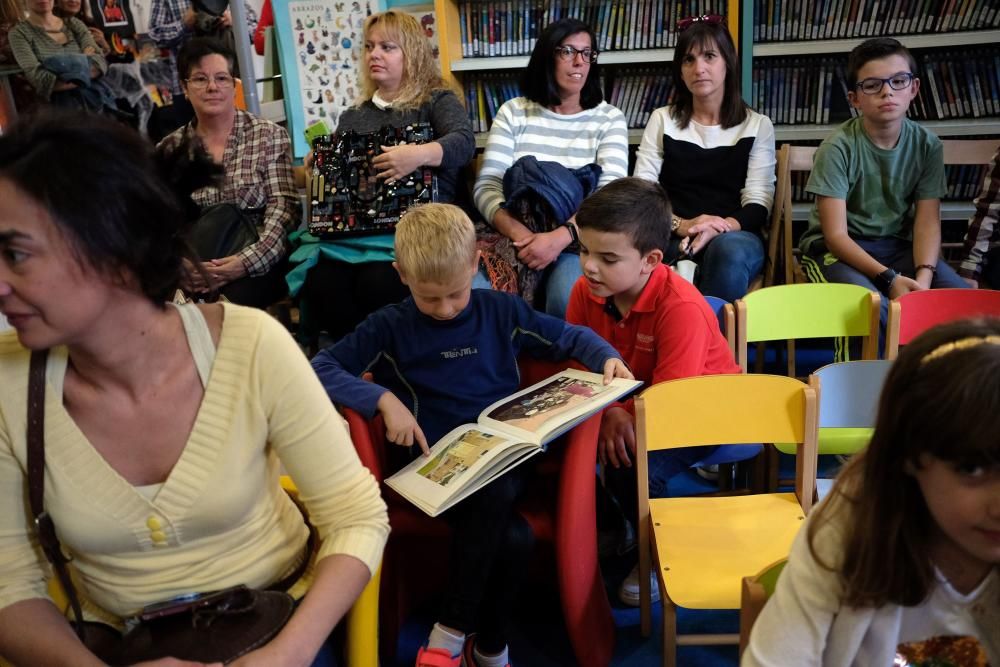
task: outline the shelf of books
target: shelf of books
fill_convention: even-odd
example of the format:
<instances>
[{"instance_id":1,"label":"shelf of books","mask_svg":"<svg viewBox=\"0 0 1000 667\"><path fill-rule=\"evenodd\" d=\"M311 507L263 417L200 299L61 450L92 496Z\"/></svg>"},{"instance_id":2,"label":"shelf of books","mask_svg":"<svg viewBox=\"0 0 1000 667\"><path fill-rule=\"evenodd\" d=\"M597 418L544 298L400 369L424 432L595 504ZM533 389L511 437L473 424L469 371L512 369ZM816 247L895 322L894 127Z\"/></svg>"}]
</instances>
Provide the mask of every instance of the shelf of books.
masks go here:
<instances>
[{"instance_id":1,"label":"shelf of books","mask_svg":"<svg viewBox=\"0 0 1000 667\"><path fill-rule=\"evenodd\" d=\"M630 143L638 144L646 121L654 109L667 103L672 93L670 70L677 33L674 27L680 18L709 13L738 15L738 0L512 0L496 2L484 0L436 0L435 7L439 19L440 55L447 77L464 92L466 104L480 147L485 145L487 132L498 109L503 103L519 94L518 77L527 63L540 31L551 22L566 17L578 18L594 28L601 54L602 82L606 99L623 111L628 121Z\"/></svg>"},{"instance_id":2,"label":"shelf of books","mask_svg":"<svg viewBox=\"0 0 1000 667\"><path fill-rule=\"evenodd\" d=\"M829 2L810 0L747 0L753 4L753 37L756 55L783 55L782 51L758 53L759 45L770 42L810 41L810 48L817 44L823 49L823 40L846 40L829 48L853 49L852 39L861 40L877 36L890 36L899 38L911 48L921 48L923 39L961 32L961 43L994 43L969 41L977 38L973 31L996 27L1000 8L996 0L896 0L836 0ZM786 45L774 44L779 49Z\"/></svg>"}]
</instances>

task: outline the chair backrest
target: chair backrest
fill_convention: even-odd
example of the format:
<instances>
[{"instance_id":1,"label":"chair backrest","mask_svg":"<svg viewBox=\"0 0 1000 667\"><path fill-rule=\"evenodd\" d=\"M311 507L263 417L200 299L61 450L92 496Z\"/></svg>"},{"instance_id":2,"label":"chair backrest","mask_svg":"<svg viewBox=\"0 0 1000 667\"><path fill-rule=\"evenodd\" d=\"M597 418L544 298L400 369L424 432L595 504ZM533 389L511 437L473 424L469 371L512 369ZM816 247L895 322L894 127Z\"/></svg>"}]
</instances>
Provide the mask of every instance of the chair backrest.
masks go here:
<instances>
[{"instance_id":1,"label":"chair backrest","mask_svg":"<svg viewBox=\"0 0 1000 667\"><path fill-rule=\"evenodd\" d=\"M936 289L910 292L891 302L888 317L886 343L886 359L896 359L899 346L907 344L922 332L936 325L960 319L984 315L1000 317L1000 292L991 290L955 289Z\"/></svg>"},{"instance_id":2,"label":"chair backrest","mask_svg":"<svg viewBox=\"0 0 1000 667\"><path fill-rule=\"evenodd\" d=\"M784 170L779 176L779 182L783 183L781 205L781 254L785 284L792 284L796 282L805 282L804 276L798 266L794 253L792 234L793 218L793 203L792 172L808 172L812 170L817 147L794 146L787 144L783 144L780 151L785 151L786 155L783 165L779 160L779 167Z\"/></svg>"},{"instance_id":3,"label":"chair backrest","mask_svg":"<svg viewBox=\"0 0 1000 667\"><path fill-rule=\"evenodd\" d=\"M942 141L945 165L986 165L991 163L997 149L997 139L989 139L970 140L965 139L950 139Z\"/></svg>"},{"instance_id":4,"label":"chair backrest","mask_svg":"<svg viewBox=\"0 0 1000 667\"><path fill-rule=\"evenodd\" d=\"M723 299L713 296L704 296L705 300L716 315L719 322L720 329L727 341L731 353L735 354L735 347L736 343L735 332L735 310L731 304Z\"/></svg>"},{"instance_id":5,"label":"chair backrest","mask_svg":"<svg viewBox=\"0 0 1000 667\"><path fill-rule=\"evenodd\" d=\"M737 362L747 371L747 344L764 341L857 336L863 337L863 359L877 358L880 295L860 286L835 283L806 283L768 287L749 293L736 302ZM789 357L789 375L794 375L794 358Z\"/></svg>"},{"instance_id":6,"label":"chair backrest","mask_svg":"<svg viewBox=\"0 0 1000 667\"><path fill-rule=\"evenodd\" d=\"M755 622L767 601L774 592L780 575L787 563L787 558L783 558L763 568L757 575L743 577L740 614L740 631L739 652L741 657L748 644L750 633Z\"/></svg>"},{"instance_id":7,"label":"chair backrest","mask_svg":"<svg viewBox=\"0 0 1000 667\"><path fill-rule=\"evenodd\" d=\"M810 386L817 390L819 402L819 428L874 428L882 387L893 362L886 360L860 360L828 364L818 369L810 376Z\"/></svg>"},{"instance_id":8,"label":"chair backrest","mask_svg":"<svg viewBox=\"0 0 1000 667\"><path fill-rule=\"evenodd\" d=\"M789 442L801 445L797 450L796 493L804 511L809 512L816 473L817 406L815 391L803 382L785 376L732 374L691 377L659 383L644 391L636 400L636 415L639 452L637 463L641 507L648 496L647 462L643 452L701 445Z\"/></svg>"},{"instance_id":9,"label":"chair backrest","mask_svg":"<svg viewBox=\"0 0 1000 667\"><path fill-rule=\"evenodd\" d=\"M779 283L777 272L779 266L783 266L783 258L781 254L783 231L783 218L785 194L790 186L788 165L789 145L784 143L776 153L776 181L767 240L768 246L763 284L764 288ZM785 266L785 283L791 282L788 278L788 270Z\"/></svg>"}]
</instances>

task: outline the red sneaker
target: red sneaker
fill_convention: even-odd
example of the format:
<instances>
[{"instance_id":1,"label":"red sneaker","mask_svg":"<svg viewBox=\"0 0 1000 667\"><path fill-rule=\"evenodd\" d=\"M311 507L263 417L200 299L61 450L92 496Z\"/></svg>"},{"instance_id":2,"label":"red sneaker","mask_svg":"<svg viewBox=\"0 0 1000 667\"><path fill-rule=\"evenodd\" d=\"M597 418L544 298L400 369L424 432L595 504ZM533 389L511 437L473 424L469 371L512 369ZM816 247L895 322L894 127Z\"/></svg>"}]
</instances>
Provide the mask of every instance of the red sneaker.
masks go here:
<instances>
[{"instance_id":1,"label":"red sneaker","mask_svg":"<svg viewBox=\"0 0 1000 667\"><path fill-rule=\"evenodd\" d=\"M416 659L416 667L460 667L462 660L462 655L452 657L446 649L421 647L418 651Z\"/></svg>"}]
</instances>

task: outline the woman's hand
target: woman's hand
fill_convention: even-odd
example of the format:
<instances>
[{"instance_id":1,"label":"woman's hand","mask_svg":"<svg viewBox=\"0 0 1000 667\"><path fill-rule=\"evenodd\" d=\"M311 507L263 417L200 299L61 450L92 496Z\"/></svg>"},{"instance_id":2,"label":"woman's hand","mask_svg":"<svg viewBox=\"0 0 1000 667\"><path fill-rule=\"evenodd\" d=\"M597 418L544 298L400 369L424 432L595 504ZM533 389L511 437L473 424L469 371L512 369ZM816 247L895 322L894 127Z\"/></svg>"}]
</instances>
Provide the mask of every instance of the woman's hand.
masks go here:
<instances>
[{"instance_id":1,"label":"woman's hand","mask_svg":"<svg viewBox=\"0 0 1000 667\"><path fill-rule=\"evenodd\" d=\"M689 240L687 246L689 255L695 255L702 250L709 241L720 234L731 231L730 225L724 218L704 214L691 219L682 235L687 236Z\"/></svg>"},{"instance_id":2,"label":"woman's hand","mask_svg":"<svg viewBox=\"0 0 1000 667\"><path fill-rule=\"evenodd\" d=\"M98 47L105 56L112 50L109 46L102 31L95 27L90 27L88 28Z\"/></svg>"},{"instance_id":3,"label":"woman's hand","mask_svg":"<svg viewBox=\"0 0 1000 667\"><path fill-rule=\"evenodd\" d=\"M210 260L204 264L204 266L212 282L212 286L216 289L248 275L242 260L238 255L232 256Z\"/></svg>"},{"instance_id":4,"label":"woman's hand","mask_svg":"<svg viewBox=\"0 0 1000 667\"><path fill-rule=\"evenodd\" d=\"M628 411L621 407L613 406L606 409L603 414L599 436L598 451L599 460L605 466L610 465L615 468L632 466L630 457L634 458L636 450L636 443L634 418Z\"/></svg>"},{"instance_id":5,"label":"woman's hand","mask_svg":"<svg viewBox=\"0 0 1000 667\"><path fill-rule=\"evenodd\" d=\"M416 443L421 449L425 455L429 455L429 448L425 437L412 412L390 391L386 391L380 397L377 403L377 409L382 415L385 426L387 440L395 444L408 447Z\"/></svg>"},{"instance_id":6,"label":"woman's hand","mask_svg":"<svg viewBox=\"0 0 1000 667\"><path fill-rule=\"evenodd\" d=\"M513 244L518 250L518 258L531 269L538 270L543 269L553 262L559 255L571 242L572 238L568 230L561 227L550 232L536 233L523 240L516 240Z\"/></svg>"},{"instance_id":7,"label":"woman's hand","mask_svg":"<svg viewBox=\"0 0 1000 667\"><path fill-rule=\"evenodd\" d=\"M394 146L382 146L382 153L376 156L372 161L377 170L378 179L398 180L410 175L414 171L425 164L424 145L417 145L402 144Z\"/></svg>"}]
</instances>

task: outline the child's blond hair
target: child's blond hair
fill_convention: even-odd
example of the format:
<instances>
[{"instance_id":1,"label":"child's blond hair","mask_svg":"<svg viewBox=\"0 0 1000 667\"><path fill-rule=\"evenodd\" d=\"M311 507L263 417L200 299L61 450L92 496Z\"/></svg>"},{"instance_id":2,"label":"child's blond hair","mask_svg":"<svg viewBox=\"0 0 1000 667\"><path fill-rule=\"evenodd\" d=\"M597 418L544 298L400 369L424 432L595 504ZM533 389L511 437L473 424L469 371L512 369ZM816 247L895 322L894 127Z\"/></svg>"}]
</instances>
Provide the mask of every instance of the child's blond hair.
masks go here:
<instances>
[{"instance_id":1,"label":"child's blond hair","mask_svg":"<svg viewBox=\"0 0 1000 667\"><path fill-rule=\"evenodd\" d=\"M431 203L412 208L403 215L395 230L395 249L396 261L400 271L407 279L445 284L472 265L476 253L476 234L472 222L462 209L450 204Z\"/></svg>"}]
</instances>

